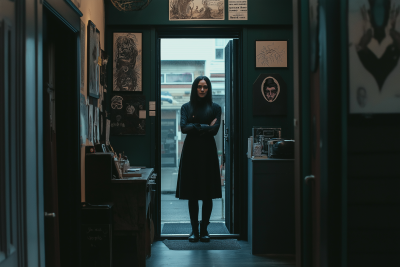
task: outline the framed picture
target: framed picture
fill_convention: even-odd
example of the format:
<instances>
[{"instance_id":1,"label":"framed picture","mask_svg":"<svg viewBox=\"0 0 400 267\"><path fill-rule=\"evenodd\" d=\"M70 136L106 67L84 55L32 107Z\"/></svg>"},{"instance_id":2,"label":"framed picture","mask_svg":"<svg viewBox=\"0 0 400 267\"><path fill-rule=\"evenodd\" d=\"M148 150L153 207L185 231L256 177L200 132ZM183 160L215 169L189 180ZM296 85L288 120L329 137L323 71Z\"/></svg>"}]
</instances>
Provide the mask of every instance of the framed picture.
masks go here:
<instances>
[{"instance_id":1,"label":"framed picture","mask_svg":"<svg viewBox=\"0 0 400 267\"><path fill-rule=\"evenodd\" d=\"M253 85L253 116L264 116L287 115L287 86L285 82L279 74L273 73L271 74L260 74L256 80Z\"/></svg>"},{"instance_id":2,"label":"framed picture","mask_svg":"<svg viewBox=\"0 0 400 267\"><path fill-rule=\"evenodd\" d=\"M352 0L348 0L348 40L349 100L349 110L350 114L391 114L400 113L400 66L399 62L400 54L400 21L399 16L400 0L384 1Z\"/></svg>"},{"instance_id":3,"label":"framed picture","mask_svg":"<svg viewBox=\"0 0 400 267\"><path fill-rule=\"evenodd\" d=\"M141 95L121 94L115 94L111 99L111 135L145 135L146 131L146 106L145 96Z\"/></svg>"},{"instance_id":4,"label":"framed picture","mask_svg":"<svg viewBox=\"0 0 400 267\"><path fill-rule=\"evenodd\" d=\"M87 51L87 64L88 80L87 78L88 86L88 95L95 98L100 98L99 85L99 66L98 61L99 63L100 49L100 33L93 22L89 20L88 26Z\"/></svg>"},{"instance_id":5,"label":"framed picture","mask_svg":"<svg viewBox=\"0 0 400 267\"><path fill-rule=\"evenodd\" d=\"M224 0L194 0L190 1L184 0L169 0L169 21L178 20L225 20L225 15Z\"/></svg>"},{"instance_id":6,"label":"framed picture","mask_svg":"<svg viewBox=\"0 0 400 267\"><path fill-rule=\"evenodd\" d=\"M81 52L80 59L81 68L80 81L81 93L85 93L84 81L85 73L85 49L86 31L86 27L85 23L81 20L80 23L80 54Z\"/></svg>"},{"instance_id":7,"label":"framed picture","mask_svg":"<svg viewBox=\"0 0 400 267\"><path fill-rule=\"evenodd\" d=\"M113 91L142 91L142 33L119 33L114 33L113 44Z\"/></svg>"},{"instance_id":8,"label":"framed picture","mask_svg":"<svg viewBox=\"0 0 400 267\"><path fill-rule=\"evenodd\" d=\"M288 40L272 40L270 41L256 41L256 47L255 49L256 53L255 57L256 63L256 68L288 68L288 61L287 57L288 49Z\"/></svg>"}]
</instances>

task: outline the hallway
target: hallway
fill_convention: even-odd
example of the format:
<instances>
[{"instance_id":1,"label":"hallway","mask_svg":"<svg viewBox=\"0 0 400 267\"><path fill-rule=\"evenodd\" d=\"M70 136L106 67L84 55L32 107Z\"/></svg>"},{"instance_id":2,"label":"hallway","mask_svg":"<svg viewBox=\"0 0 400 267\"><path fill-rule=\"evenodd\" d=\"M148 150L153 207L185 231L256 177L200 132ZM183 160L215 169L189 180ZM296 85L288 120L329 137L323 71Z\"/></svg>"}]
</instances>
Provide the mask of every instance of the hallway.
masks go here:
<instances>
[{"instance_id":1,"label":"hallway","mask_svg":"<svg viewBox=\"0 0 400 267\"><path fill-rule=\"evenodd\" d=\"M250 267L256 266L271 267L295 267L295 260L294 256L279 256L251 255L249 243L245 241L239 241L241 248L240 250L199 250L185 251L171 250L166 247L162 241L155 241L152 246L152 256L146 260L146 267L162 267L166 266L183 267L223 267L227 266L232 267L243 267L241 266Z\"/></svg>"}]
</instances>

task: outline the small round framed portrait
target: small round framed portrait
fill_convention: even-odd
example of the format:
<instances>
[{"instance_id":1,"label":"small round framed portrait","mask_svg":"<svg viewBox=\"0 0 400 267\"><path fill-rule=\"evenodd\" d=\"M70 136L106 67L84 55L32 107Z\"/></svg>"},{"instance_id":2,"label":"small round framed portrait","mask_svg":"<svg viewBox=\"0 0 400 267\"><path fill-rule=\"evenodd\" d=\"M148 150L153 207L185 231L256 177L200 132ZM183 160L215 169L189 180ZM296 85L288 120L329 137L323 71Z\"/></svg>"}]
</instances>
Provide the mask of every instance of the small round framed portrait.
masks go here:
<instances>
[{"instance_id":1,"label":"small round framed portrait","mask_svg":"<svg viewBox=\"0 0 400 267\"><path fill-rule=\"evenodd\" d=\"M265 100L269 102L273 102L279 97L280 91L280 86L278 82L274 77L270 76L267 76L263 81L261 85L261 91L263 96Z\"/></svg>"}]
</instances>

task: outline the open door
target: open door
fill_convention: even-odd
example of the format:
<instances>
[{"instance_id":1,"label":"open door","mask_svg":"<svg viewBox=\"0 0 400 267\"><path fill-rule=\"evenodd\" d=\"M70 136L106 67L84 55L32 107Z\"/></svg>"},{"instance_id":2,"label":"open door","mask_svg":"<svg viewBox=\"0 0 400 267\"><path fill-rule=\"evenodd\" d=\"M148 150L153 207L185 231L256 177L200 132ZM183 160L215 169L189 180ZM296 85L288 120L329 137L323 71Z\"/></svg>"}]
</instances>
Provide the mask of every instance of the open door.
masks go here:
<instances>
[{"instance_id":1,"label":"open door","mask_svg":"<svg viewBox=\"0 0 400 267\"><path fill-rule=\"evenodd\" d=\"M223 159L225 171L225 224L231 234L235 233L234 218L235 201L234 196L234 188L235 188L233 167L234 155L235 126L233 113L234 109L234 94L236 86L235 80L237 68L237 55L238 39L233 39L226 44L225 51L225 120L223 124L224 129L223 139L224 137L224 150Z\"/></svg>"}]
</instances>

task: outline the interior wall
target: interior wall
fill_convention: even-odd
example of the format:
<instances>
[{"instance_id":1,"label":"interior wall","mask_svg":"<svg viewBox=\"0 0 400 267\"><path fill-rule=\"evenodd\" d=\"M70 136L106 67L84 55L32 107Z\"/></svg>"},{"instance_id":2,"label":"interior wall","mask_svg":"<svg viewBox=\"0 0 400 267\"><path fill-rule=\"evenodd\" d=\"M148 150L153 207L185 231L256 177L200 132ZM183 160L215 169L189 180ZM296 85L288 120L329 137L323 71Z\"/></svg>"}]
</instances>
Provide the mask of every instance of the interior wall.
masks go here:
<instances>
[{"instance_id":1,"label":"interior wall","mask_svg":"<svg viewBox=\"0 0 400 267\"><path fill-rule=\"evenodd\" d=\"M161 30L194 27L191 34L195 35L198 28L216 27L221 28L234 28L242 32L242 76L243 102L243 138L242 142L243 146L239 149L240 153L239 171L236 175L240 178L240 183L241 192L236 194L242 204L240 208L241 222L237 222L241 230L242 238L247 239L247 204L247 147L247 139L252 133L252 126L281 127L284 138L294 139L294 129L293 125L294 111L292 34L292 0L275 1L271 0L248 0L248 20L242 21L228 21L228 9L225 0L225 20L213 21L169 21L168 10L168 1L152 1L144 10L133 12L120 12L109 2L105 1L106 15L106 50L108 54L112 55L113 32L143 32L143 92L131 92L146 96L146 101L156 101L156 72L157 68L156 55L157 32ZM252 116L252 85L261 73L279 73L287 84L288 91L287 96L287 116ZM156 136L157 122L154 117L147 117L146 124L146 135L140 136L110 136L110 141L115 151L119 153L124 151L132 165L139 166L156 167ZM255 69L255 40L288 40L288 68ZM112 88L112 68L110 67L107 74L108 88ZM109 111L109 102L114 92L110 92L105 108ZM109 61L113 61L112 56Z\"/></svg>"},{"instance_id":2,"label":"interior wall","mask_svg":"<svg viewBox=\"0 0 400 267\"><path fill-rule=\"evenodd\" d=\"M104 0L95 0L85 1L75 1L76 5L83 14L81 20L85 25L85 48L83 52L82 50L80 55L84 57L84 85L81 89L81 93L85 96L86 100L88 99L87 88L87 29L88 21L91 20L96 26L96 27L100 32L100 39L101 49L105 50L105 15ZM81 199L83 203L85 200L85 145L93 145L87 138L85 144L81 148Z\"/></svg>"},{"instance_id":3,"label":"interior wall","mask_svg":"<svg viewBox=\"0 0 400 267\"><path fill-rule=\"evenodd\" d=\"M243 31L243 69L244 107L243 111L245 126L243 145L247 152L247 137L251 135L251 127L256 126L278 126L283 128L283 138L293 138L293 72L291 56L292 40L292 1L274 1L268 0L264 1L248 0L248 21L228 21L227 16L227 7L225 7L225 20L217 21L169 21L168 14L168 1L161 3L153 1L143 11L129 12L119 12L110 2L105 2L106 10L106 28L107 34L106 38L107 54L112 55L112 44L113 32L143 32L143 90L141 94L146 96L146 102L155 100L156 83L154 83L156 66L153 59L155 51L156 34L157 30L167 27L171 28L197 26L206 27L210 26L221 27L235 27ZM288 91L288 108L286 116L266 117L253 117L252 112L252 85L260 73L279 73L287 83ZM114 149L118 152L124 151L132 165L155 167L155 163L153 153L155 120L151 117L147 117L145 136L111 136L110 141ZM289 62L289 67L284 69L273 68L269 69L255 69L255 54L254 49L256 40L288 40ZM108 88L112 88L112 68L108 68ZM271 15L265 16L266 11ZM242 158L245 162L245 153ZM109 103L107 103L107 109L109 109ZM131 94L138 94L138 91Z\"/></svg>"}]
</instances>

